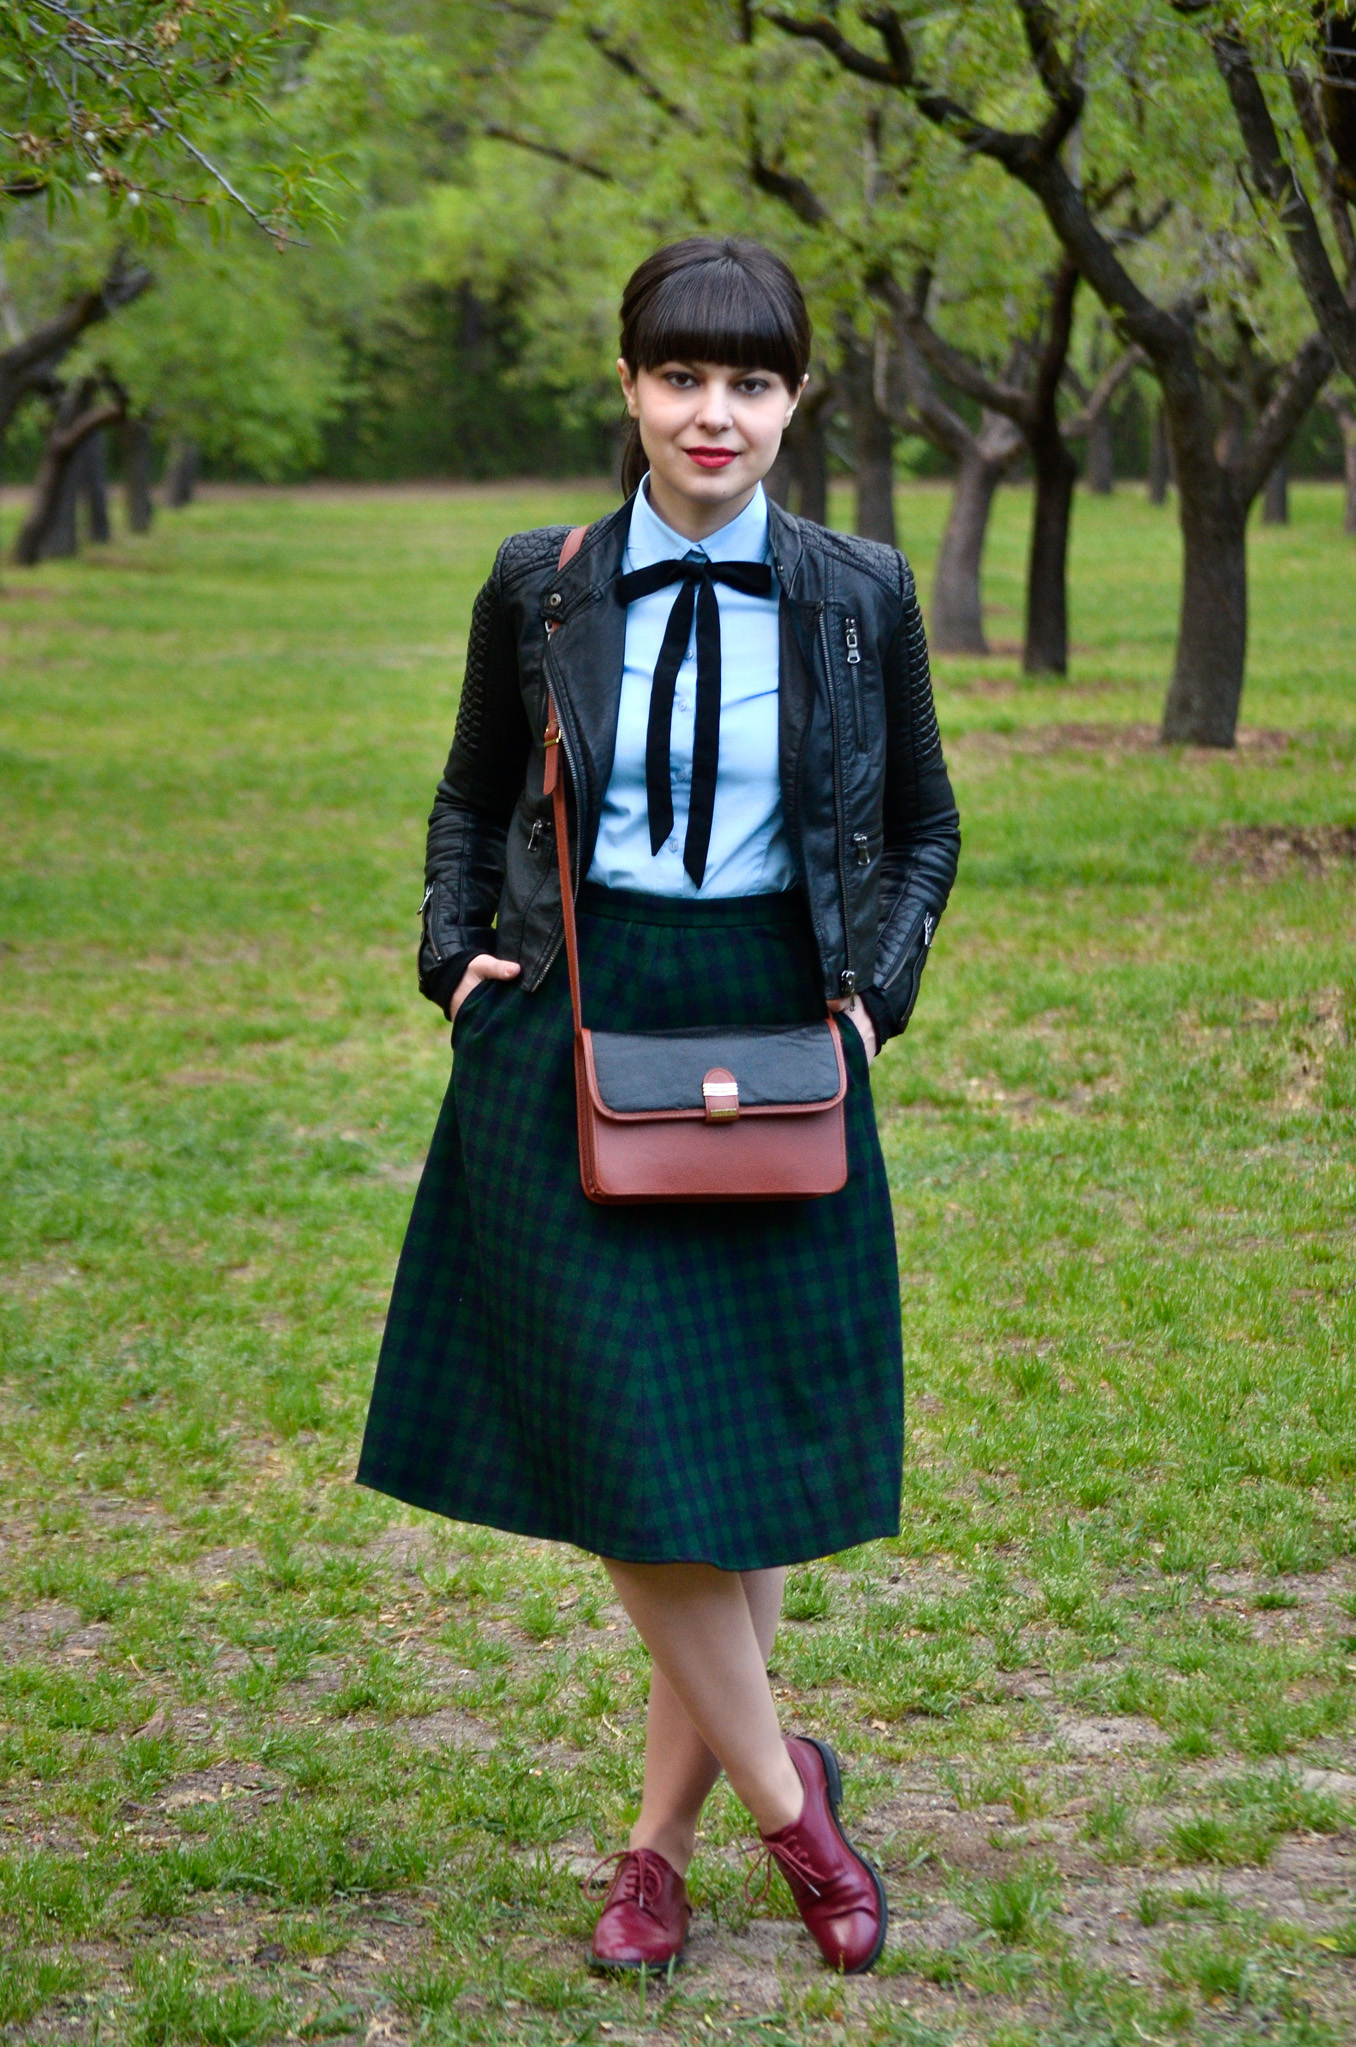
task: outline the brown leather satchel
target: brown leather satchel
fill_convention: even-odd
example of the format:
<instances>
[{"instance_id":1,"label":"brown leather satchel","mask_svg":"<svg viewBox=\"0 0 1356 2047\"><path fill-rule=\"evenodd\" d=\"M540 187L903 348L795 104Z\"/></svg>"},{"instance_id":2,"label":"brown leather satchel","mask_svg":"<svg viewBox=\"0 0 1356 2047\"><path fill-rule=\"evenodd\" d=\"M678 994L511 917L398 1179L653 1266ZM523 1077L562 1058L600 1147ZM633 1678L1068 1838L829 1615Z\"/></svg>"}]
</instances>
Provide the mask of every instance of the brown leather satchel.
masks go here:
<instances>
[{"instance_id":1,"label":"brown leather satchel","mask_svg":"<svg viewBox=\"0 0 1356 2047\"><path fill-rule=\"evenodd\" d=\"M552 799L572 1008L581 1182L587 1196L598 1204L809 1199L840 1190L847 1178L844 1105L847 1083L839 1025L828 1013L821 1022L783 1026L628 1033L597 1032L583 1026L576 924L561 756L561 731L553 699L548 699L544 790ZM587 529L577 527L566 539L559 565L571 559Z\"/></svg>"}]
</instances>

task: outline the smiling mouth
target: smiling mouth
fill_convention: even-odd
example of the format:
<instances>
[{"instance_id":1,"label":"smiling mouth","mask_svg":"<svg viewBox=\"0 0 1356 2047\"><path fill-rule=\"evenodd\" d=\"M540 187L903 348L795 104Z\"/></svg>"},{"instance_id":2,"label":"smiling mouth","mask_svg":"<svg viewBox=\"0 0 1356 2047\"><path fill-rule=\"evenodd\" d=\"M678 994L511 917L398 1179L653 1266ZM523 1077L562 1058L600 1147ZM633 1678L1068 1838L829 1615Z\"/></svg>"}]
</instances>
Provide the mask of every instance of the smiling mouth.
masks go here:
<instances>
[{"instance_id":1,"label":"smiling mouth","mask_svg":"<svg viewBox=\"0 0 1356 2047\"><path fill-rule=\"evenodd\" d=\"M737 459L737 451L716 447L695 447L684 451L698 466L711 470L723 469Z\"/></svg>"}]
</instances>

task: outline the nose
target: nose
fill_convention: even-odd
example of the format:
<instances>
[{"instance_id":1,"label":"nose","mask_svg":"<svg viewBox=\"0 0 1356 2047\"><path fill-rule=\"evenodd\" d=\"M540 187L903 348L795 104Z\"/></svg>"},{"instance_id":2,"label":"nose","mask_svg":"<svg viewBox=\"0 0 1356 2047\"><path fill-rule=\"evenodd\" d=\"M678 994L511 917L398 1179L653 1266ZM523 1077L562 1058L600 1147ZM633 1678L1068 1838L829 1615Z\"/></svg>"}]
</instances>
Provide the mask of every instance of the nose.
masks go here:
<instances>
[{"instance_id":1,"label":"nose","mask_svg":"<svg viewBox=\"0 0 1356 2047\"><path fill-rule=\"evenodd\" d=\"M723 378L711 378L704 381L696 423L702 430L718 434L730 429L733 424L733 411L728 386Z\"/></svg>"}]
</instances>

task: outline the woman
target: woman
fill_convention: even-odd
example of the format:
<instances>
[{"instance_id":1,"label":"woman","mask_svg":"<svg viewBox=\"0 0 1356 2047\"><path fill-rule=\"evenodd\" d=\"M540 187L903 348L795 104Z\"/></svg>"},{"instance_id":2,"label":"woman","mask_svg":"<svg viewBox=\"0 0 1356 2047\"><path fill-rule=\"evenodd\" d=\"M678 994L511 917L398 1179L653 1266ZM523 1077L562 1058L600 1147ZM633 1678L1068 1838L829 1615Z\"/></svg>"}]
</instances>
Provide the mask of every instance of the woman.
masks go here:
<instances>
[{"instance_id":1,"label":"woman","mask_svg":"<svg viewBox=\"0 0 1356 2047\"><path fill-rule=\"evenodd\" d=\"M596 1966L661 1968L682 1953L690 1912L684 1883L703 1803L723 1768L833 1968L870 1969L886 1936L884 1887L838 1828L839 1764L826 1743L781 1733L766 1673L787 1565L898 1532L903 1364L893 1222L867 1078L870 1058L906 1025L958 861L959 829L936 726L922 625L908 566L896 551L788 517L762 491L807 374L810 323L793 273L756 243L694 238L655 253L624 293L619 373L632 425L623 478L628 500L563 560L564 528L508 539L475 605L455 737L429 825L420 987L454 1019L455 1066L399 1264L358 1479L446 1516L573 1544L598 1555L652 1658L642 1806L592 1939ZM799 1203L593 1206L580 1189L561 893L543 774L549 691L564 733L585 1019L621 1031L786 1023L845 1015L849 1180L838 1194Z\"/></svg>"}]
</instances>

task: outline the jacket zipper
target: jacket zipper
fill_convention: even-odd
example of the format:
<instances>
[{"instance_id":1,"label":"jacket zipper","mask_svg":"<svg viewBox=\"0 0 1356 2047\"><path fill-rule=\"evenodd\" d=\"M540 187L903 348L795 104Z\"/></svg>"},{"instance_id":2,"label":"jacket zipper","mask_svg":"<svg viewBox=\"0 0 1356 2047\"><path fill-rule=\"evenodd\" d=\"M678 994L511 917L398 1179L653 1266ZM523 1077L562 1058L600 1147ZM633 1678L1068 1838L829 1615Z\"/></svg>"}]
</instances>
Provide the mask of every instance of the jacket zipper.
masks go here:
<instances>
[{"instance_id":1,"label":"jacket zipper","mask_svg":"<svg viewBox=\"0 0 1356 2047\"><path fill-rule=\"evenodd\" d=\"M820 639L824 649L828 671L829 693L834 743L834 786L838 872L843 929L845 966L839 976L839 998L851 1000L856 994L856 973L853 965L851 926L845 856L846 820L842 773L842 736L840 726L839 693L834 685L832 662L825 617L822 611Z\"/></svg>"},{"instance_id":2,"label":"jacket zipper","mask_svg":"<svg viewBox=\"0 0 1356 2047\"><path fill-rule=\"evenodd\" d=\"M860 638L857 621L854 616L844 616L844 643L846 660L849 670L850 692L853 710L854 731L858 752L865 750L864 713L861 698L861 684L859 671L861 664Z\"/></svg>"},{"instance_id":3,"label":"jacket zipper","mask_svg":"<svg viewBox=\"0 0 1356 2047\"><path fill-rule=\"evenodd\" d=\"M432 932L429 906L434 893L435 883L429 882L426 886L420 912L420 919L424 938L433 954L435 964L441 964L443 958Z\"/></svg>"},{"instance_id":4,"label":"jacket zipper","mask_svg":"<svg viewBox=\"0 0 1356 2047\"><path fill-rule=\"evenodd\" d=\"M549 690L555 701L560 731L559 745L565 764L569 767L576 791L578 838L582 848L582 790L568 744L566 721L561 708L563 698L552 682ZM531 985L535 988L540 986L553 965L564 945L564 911L562 902L559 929L539 973ZM577 902L579 877L576 872L572 877L572 894ZM550 661L549 651L552 634L549 630L546 635L548 652L546 665L549 673Z\"/></svg>"}]
</instances>

